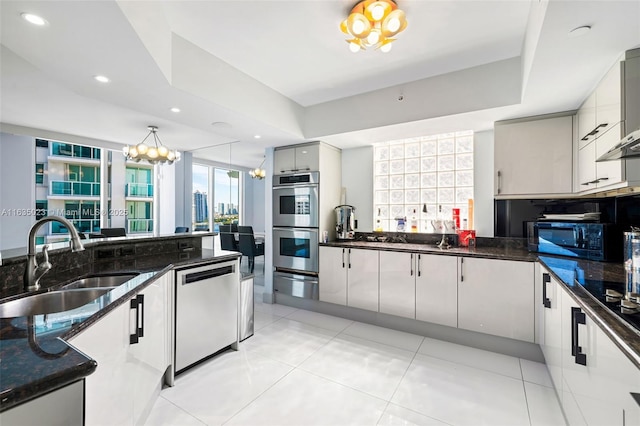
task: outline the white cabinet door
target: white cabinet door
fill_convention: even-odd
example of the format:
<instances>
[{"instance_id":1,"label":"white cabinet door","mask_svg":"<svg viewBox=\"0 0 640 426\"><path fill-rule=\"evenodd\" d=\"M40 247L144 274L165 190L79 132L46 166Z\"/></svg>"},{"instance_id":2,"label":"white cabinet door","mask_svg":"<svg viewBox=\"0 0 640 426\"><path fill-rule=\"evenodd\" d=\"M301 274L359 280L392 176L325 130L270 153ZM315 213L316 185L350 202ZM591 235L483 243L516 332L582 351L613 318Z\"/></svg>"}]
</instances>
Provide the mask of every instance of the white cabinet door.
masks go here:
<instances>
[{"instance_id":1,"label":"white cabinet door","mask_svg":"<svg viewBox=\"0 0 640 426\"><path fill-rule=\"evenodd\" d=\"M453 327L457 327L457 257L448 256L417 254L416 299L416 319L419 320Z\"/></svg>"},{"instance_id":2,"label":"white cabinet door","mask_svg":"<svg viewBox=\"0 0 640 426\"><path fill-rule=\"evenodd\" d=\"M378 251L373 250L353 249L348 249L347 282L347 305L353 307L378 312L379 293L378 280L379 262Z\"/></svg>"},{"instance_id":3,"label":"white cabinet door","mask_svg":"<svg viewBox=\"0 0 640 426\"><path fill-rule=\"evenodd\" d=\"M458 291L458 327L464 329L531 342L534 342L534 264L530 262L522 262L490 259L464 258L460 257Z\"/></svg>"},{"instance_id":4,"label":"white cabinet door","mask_svg":"<svg viewBox=\"0 0 640 426\"><path fill-rule=\"evenodd\" d=\"M573 189L572 183L573 143L573 116L568 116L557 117L512 123L495 123L495 133L494 164L497 182L496 187L496 195L505 196L510 195L571 193Z\"/></svg>"},{"instance_id":5,"label":"white cabinet door","mask_svg":"<svg viewBox=\"0 0 640 426\"><path fill-rule=\"evenodd\" d=\"M597 183L596 180L596 165L595 161L596 157L596 143L593 141L578 151L578 184L576 187L576 191L580 192L590 190L596 188Z\"/></svg>"},{"instance_id":6,"label":"white cabinet door","mask_svg":"<svg viewBox=\"0 0 640 426\"><path fill-rule=\"evenodd\" d=\"M640 411L629 392L640 393L640 371L615 345L585 312L577 304L568 293L563 290L562 301L562 350L563 372L566 388L563 393L563 405L565 397L570 401L569 394L573 397L586 423L590 425L619 425L640 424Z\"/></svg>"},{"instance_id":7,"label":"white cabinet door","mask_svg":"<svg viewBox=\"0 0 640 426\"><path fill-rule=\"evenodd\" d=\"M622 160L609 160L611 161L597 162L595 164L596 169L597 187L600 188L619 183L623 181L622 168ZM608 130L596 139L596 152L595 157L597 158L604 154L611 148L619 143L621 139L621 123L616 123L612 128Z\"/></svg>"},{"instance_id":8,"label":"white cabinet door","mask_svg":"<svg viewBox=\"0 0 640 426\"><path fill-rule=\"evenodd\" d=\"M542 268L541 286L542 284L541 300L535 302L540 307L541 331L541 336L540 345L544 355L547 366L558 395L562 395L562 353L561 298L562 292L559 284L546 269Z\"/></svg>"},{"instance_id":9,"label":"white cabinet door","mask_svg":"<svg viewBox=\"0 0 640 426\"><path fill-rule=\"evenodd\" d=\"M295 160L296 152L295 148L288 148L284 149L279 149L274 151L274 174L278 174L291 173L296 167Z\"/></svg>"},{"instance_id":10,"label":"white cabinet door","mask_svg":"<svg viewBox=\"0 0 640 426\"><path fill-rule=\"evenodd\" d=\"M380 251L380 307L379 312L394 315L411 318L415 318L415 290L415 277L416 273L415 266L415 254L409 253Z\"/></svg>"},{"instance_id":11,"label":"white cabinet door","mask_svg":"<svg viewBox=\"0 0 640 426\"><path fill-rule=\"evenodd\" d=\"M134 423L133 406L134 388L131 383L131 379L135 375L128 352L130 344L130 328L134 327L135 321L130 318L135 311L131 309L129 300L70 340L70 344L96 361L97 365L96 371L85 378L85 425L129 425Z\"/></svg>"},{"instance_id":12,"label":"white cabinet door","mask_svg":"<svg viewBox=\"0 0 640 426\"><path fill-rule=\"evenodd\" d=\"M596 92L594 91L587 99L580 108L577 113L578 127L578 132L579 148L582 148L595 139L595 135L589 134L596 128Z\"/></svg>"},{"instance_id":13,"label":"white cabinet door","mask_svg":"<svg viewBox=\"0 0 640 426\"><path fill-rule=\"evenodd\" d=\"M319 145L308 145L304 146L295 148L295 167L296 171L319 171Z\"/></svg>"},{"instance_id":14,"label":"white cabinet door","mask_svg":"<svg viewBox=\"0 0 640 426\"><path fill-rule=\"evenodd\" d=\"M323 246L319 248L319 301L343 305L347 305L347 267L348 249Z\"/></svg>"},{"instance_id":15,"label":"white cabinet door","mask_svg":"<svg viewBox=\"0 0 640 426\"><path fill-rule=\"evenodd\" d=\"M88 328L70 340L70 344L88 356L96 360L98 365L96 371L85 379L86 385L85 395L86 425L94 425L135 424L144 422L146 415L154 403L158 392L161 387L165 371L170 362L168 357L169 349L167 311L167 297L169 274L165 274L138 294L106 315Z\"/></svg>"},{"instance_id":16,"label":"white cabinet door","mask_svg":"<svg viewBox=\"0 0 640 426\"><path fill-rule=\"evenodd\" d=\"M143 306L139 308L141 335L136 344L131 344L129 348L129 358L134 365L135 373L131 378L134 388L133 413L136 424L143 422L154 403L161 386L165 372L170 363L168 351L169 345L169 330L167 318L168 304L168 292L170 288L172 274L165 274L147 287L137 296Z\"/></svg>"},{"instance_id":17,"label":"white cabinet door","mask_svg":"<svg viewBox=\"0 0 640 426\"><path fill-rule=\"evenodd\" d=\"M606 127L601 127L598 136L604 133L604 131L612 128L613 126L621 121L621 102L622 96L621 73L621 64L619 59L608 72L599 84L595 92L596 96L596 118L597 126L606 125Z\"/></svg>"}]
</instances>

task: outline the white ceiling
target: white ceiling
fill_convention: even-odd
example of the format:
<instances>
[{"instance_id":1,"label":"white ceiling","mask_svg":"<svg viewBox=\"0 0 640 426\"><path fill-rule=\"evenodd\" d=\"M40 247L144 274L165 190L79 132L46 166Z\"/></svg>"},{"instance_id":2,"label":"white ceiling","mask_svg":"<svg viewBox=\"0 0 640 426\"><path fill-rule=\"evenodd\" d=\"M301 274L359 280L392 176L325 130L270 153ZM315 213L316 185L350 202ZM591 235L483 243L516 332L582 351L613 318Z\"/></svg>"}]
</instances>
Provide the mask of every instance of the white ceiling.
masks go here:
<instances>
[{"instance_id":1,"label":"white ceiling","mask_svg":"<svg viewBox=\"0 0 640 426\"><path fill-rule=\"evenodd\" d=\"M194 151L194 156L244 166L257 167L266 148L319 139L345 149L386 140L465 129L486 130L497 120L576 109L623 51L640 46L640 1L523 0L463 1L398 0L399 7L406 11L409 24L389 54L373 51L351 54L337 25L353 5L351 1L314 0L176 1L4 1L0 1L1 45L0 121L5 131L28 131L36 136L65 139L90 138L115 147L143 140L147 125L158 125L161 140L171 148ZM49 21L46 27L35 27L19 17L23 11L37 14ZM568 38L568 30L583 25L593 26L587 36ZM100 73L112 79L109 84L99 84L91 78ZM168 110L175 105L183 110L176 115ZM230 150L223 144L237 141Z\"/></svg>"}]
</instances>

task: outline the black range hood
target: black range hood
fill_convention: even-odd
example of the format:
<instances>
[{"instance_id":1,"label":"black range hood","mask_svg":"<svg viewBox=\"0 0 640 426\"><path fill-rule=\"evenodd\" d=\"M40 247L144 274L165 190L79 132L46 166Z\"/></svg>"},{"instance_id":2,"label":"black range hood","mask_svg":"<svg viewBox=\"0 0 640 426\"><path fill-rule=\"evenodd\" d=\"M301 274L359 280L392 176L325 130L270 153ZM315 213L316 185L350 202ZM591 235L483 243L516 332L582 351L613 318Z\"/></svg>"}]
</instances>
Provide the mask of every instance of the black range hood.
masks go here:
<instances>
[{"instance_id":1,"label":"black range hood","mask_svg":"<svg viewBox=\"0 0 640 426\"><path fill-rule=\"evenodd\" d=\"M597 159L597 162L613 160L624 158L635 157L640 156L640 128L625 137L619 143Z\"/></svg>"}]
</instances>

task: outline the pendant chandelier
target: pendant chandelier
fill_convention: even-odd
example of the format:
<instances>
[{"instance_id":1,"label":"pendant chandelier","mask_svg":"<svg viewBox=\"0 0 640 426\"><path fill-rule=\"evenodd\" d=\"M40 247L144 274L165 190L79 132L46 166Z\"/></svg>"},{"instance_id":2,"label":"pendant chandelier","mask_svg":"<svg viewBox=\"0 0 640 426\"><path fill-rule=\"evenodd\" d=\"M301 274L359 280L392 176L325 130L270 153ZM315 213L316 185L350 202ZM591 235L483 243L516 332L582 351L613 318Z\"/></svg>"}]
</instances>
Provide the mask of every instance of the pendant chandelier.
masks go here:
<instances>
[{"instance_id":1,"label":"pendant chandelier","mask_svg":"<svg viewBox=\"0 0 640 426\"><path fill-rule=\"evenodd\" d=\"M157 134L158 128L157 126L148 126L149 133L147 135L140 143L134 146L125 146L123 149L123 153L127 159L137 162L144 160L152 164L162 164L166 163L171 164L176 161L180 161L181 155L177 150L170 150L162 144ZM147 144L144 142L153 134L153 145Z\"/></svg>"},{"instance_id":2,"label":"pendant chandelier","mask_svg":"<svg viewBox=\"0 0 640 426\"><path fill-rule=\"evenodd\" d=\"M372 47L386 53L390 51L393 43L396 39L392 38L406 29L407 25L405 12L399 9L394 1L390 0L363 0L356 4L349 15L348 18L341 22L340 27L341 31L353 38L345 40L349 43L350 50L355 53L360 51Z\"/></svg>"},{"instance_id":3,"label":"pendant chandelier","mask_svg":"<svg viewBox=\"0 0 640 426\"><path fill-rule=\"evenodd\" d=\"M261 180L265 178L266 176L266 172L262 167L264 164L266 159L263 159L263 160L259 167L255 169L249 170L249 174L253 179L257 179Z\"/></svg>"}]
</instances>

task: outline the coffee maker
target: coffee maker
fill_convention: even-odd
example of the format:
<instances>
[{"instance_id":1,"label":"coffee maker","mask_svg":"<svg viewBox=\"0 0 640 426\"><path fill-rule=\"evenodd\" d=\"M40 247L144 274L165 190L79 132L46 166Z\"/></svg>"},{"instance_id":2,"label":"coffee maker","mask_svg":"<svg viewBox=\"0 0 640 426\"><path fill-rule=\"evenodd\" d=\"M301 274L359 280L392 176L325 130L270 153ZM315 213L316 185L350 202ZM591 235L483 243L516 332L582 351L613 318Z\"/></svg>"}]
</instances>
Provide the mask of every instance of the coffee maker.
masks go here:
<instances>
[{"instance_id":1,"label":"coffee maker","mask_svg":"<svg viewBox=\"0 0 640 426\"><path fill-rule=\"evenodd\" d=\"M353 239L355 236L355 217L354 215L355 207L348 205L341 205L334 208L336 215L336 235L337 239L345 240L346 239Z\"/></svg>"}]
</instances>

